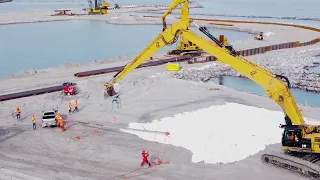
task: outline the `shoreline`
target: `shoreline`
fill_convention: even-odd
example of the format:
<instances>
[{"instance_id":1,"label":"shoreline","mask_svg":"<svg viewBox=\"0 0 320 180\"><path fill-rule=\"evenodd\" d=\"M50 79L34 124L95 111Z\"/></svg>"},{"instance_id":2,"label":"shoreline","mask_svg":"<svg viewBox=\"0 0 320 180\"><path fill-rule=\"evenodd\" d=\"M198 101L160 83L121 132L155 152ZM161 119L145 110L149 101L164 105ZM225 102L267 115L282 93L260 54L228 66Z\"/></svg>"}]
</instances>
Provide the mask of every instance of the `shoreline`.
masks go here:
<instances>
[{"instance_id":1,"label":"shoreline","mask_svg":"<svg viewBox=\"0 0 320 180\"><path fill-rule=\"evenodd\" d=\"M198 25L207 27L232 31L245 32L243 33L255 34L262 31L266 32L270 32L271 35L265 37L265 41L257 41L253 39L235 41L231 43L236 50L241 50L267 46L285 42L300 41L305 42L319 36L319 33L304 29L300 29L295 27L290 27L275 25L256 24L236 23L229 22L234 26L213 25L205 21L195 20ZM145 17L141 15L136 15L120 14L115 11L111 11L107 16L92 16L88 15L80 16L51 16L53 11L45 10L36 10L22 15L24 15L25 19L20 18L21 13L16 13L15 17L15 13L4 15L0 15L0 24L11 23L11 24L44 22L76 20L99 21L111 24L122 25L161 25L161 19L150 17ZM86 66L84 64L95 66L100 63L105 65L105 66L114 64L105 63L110 60L111 61L124 64L124 62L118 58L111 60L107 58L103 60L94 60L89 62L77 63L67 63L58 67L42 69L22 71L0 79L5 81L10 79L28 77L37 74L44 74L49 73L54 69L64 70L73 69L74 72L76 68L69 67ZM298 65L300 69L308 67L312 67L312 64L305 64L300 61ZM168 17L167 24L171 24L176 21L177 21L175 17ZM273 68L279 66L274 64L274 67L269 67L268 63L267 63L266 68L272 71L277 70ZM271 52L268 52L259 56L263 59ZM87 69L83 69L83 71L92 70L94 68L88 67ZM127 57L125 61L128 62L133 57ZM234 75L238 73L232 71L227 73ZM320 90L320 85L316 85L316 91ZM253 56L247 57L250 61ZM300 72L299 78L302 74L302 70ZM291 68L288 66L285 71ZM288 51L284 49L279 51ZM305 47L309 49L313 47ZM305 78L304 81L309 80ZM298 81L296 79L292 81ZM298 83L292 83L296 85ZM269 62L268 58L266 61ZM305 84L299 85L304 86ZM8 23L8 18L10 19ZM9 18L14 17L13 19Z\"/></svg>"}]
</instances>

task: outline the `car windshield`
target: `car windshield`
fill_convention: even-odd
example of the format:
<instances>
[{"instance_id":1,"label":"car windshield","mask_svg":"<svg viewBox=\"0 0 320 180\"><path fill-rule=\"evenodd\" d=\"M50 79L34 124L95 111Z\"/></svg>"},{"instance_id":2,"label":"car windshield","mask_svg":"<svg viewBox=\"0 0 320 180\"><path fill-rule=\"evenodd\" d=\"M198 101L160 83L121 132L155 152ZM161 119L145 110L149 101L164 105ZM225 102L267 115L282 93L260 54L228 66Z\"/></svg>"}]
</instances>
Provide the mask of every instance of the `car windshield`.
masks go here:
<instances>
[{"instance_id":1,"label":"car windshield","mask_svg":"<svg viewBox=\"0 0 320 180\"><path fill-rule=\"evenodd\" d=\"M42 119L54 119L56 117L54 116L43 116Z\"/></svg>"},{"instance_id":2,"label":"car windshield","mask_svg":"<svg viewBox=\"0 0 320 180\"><path fill-rule=\"evenodd\" d=\"M55 115L55 112L46 112L45 111L44 116L51 115Z\"/></svg>"}]
</instances>

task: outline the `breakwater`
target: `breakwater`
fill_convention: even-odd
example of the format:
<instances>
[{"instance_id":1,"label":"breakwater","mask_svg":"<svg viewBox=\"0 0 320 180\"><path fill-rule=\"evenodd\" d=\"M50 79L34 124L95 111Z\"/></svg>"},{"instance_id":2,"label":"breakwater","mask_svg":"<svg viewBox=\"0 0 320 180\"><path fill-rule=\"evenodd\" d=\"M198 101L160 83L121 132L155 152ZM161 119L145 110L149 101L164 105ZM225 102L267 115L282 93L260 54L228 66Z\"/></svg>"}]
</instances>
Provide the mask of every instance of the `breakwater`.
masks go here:
<instances>
[{"instance_id":1,"label":"breakwater","mask_svg":"<svg viewBox=\"0 0 320 180\"><path fill-rule=\"evenodd\" d=\"M271 71L275 74L283 75L289 78L292 87L308 91L320 92L320 73L310 72L308 68L319 66L319 62L316 57L316 56L320 55L320 48L317 49L301 51L297 53L282 52L270 54L263 58L255 58L254 60L250 60ZM188 80L195 81L201 81L206 82L218 77L223 76L228 76L243 77L241 74L229 66L224 64L213 63L213 64L200 69L194 68L188 69L184 69L179 72L174 73L175 78Z\"/></svg>"}]
</instances>

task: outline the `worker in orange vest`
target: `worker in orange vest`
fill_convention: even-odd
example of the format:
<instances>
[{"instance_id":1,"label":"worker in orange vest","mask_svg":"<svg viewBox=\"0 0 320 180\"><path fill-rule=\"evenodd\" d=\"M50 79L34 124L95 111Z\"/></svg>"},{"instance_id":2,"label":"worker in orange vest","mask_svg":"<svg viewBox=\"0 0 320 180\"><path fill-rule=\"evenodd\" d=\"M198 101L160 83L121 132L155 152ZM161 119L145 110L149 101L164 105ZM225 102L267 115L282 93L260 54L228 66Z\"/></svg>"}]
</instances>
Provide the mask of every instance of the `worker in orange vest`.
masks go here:
<instances>
[{"instance_id":1,"label":"worker in orange vest","mask_svg":"<svg viewBox=\"0 0 320 180\"><path fill-rule=\"evenodd\" d=\"M60 112L58 112L55 118L57 123L57 126L59 126L59 122L58 124L59 119L62 119Z\"/></svg>"},{"instance_id":2,"label":"worker in orange vest","mask_svg":"<svg viewBox=\"0 0 320 180\"><path fill-rule=\"evenodd\" d=\"M72 106L70 102L69 101L68 108L69 114L71 114L72 110Z\"/></svg>"},{"instance_id":3,"label":"worker in orange vest","mask_svg":"<svg viewBox=\"0 0 320 180\"><path fill-rule=\"evenodd\" d=\"M37 129L36 128L36 118L34 114L32 116L33 130Z\"/></svg>"},{"instance_id":4,"label":"worker in orange vest","mask_svg":"<svg viewBox=\"0 0 320 180\"><path fill-rule=\"evenodd\" d=\"M73 112L77 111L78 113L78 102L79 101L75 100L74 104L75 110L74 108Z\"/></svg>"},{"instance_id":5,"label":"worker in orange vest","mask_svg":"<svg viewBox=\"0 0 320 180\"><path fill-rule=\"evenodd\" d=\"M62 118L60 112L58 112L55 118L57 119L61 119Z\"/></svg>"},{"instance_id":6,"label":"worker in orange vest","mask_svg":"<svg viewBox=\"0 0 320 180\"><path fill-rule=\"evenodd\" d=\"M15 112L16 114L17 120L20 120L20 114L21 112L19 107L17 107Z\"/></svg>"},{"instance_id":7,"label":"worker in orange vest","mask_svg":"<svg viewBox=\"0 0 320 180\"><path fill-rule=\"evenodd\" d=\"M65 121L63 119L59 119L58 122L59 125L63 132L66 130L64 124L65 126Z\"/></svg>"}]
</instances>

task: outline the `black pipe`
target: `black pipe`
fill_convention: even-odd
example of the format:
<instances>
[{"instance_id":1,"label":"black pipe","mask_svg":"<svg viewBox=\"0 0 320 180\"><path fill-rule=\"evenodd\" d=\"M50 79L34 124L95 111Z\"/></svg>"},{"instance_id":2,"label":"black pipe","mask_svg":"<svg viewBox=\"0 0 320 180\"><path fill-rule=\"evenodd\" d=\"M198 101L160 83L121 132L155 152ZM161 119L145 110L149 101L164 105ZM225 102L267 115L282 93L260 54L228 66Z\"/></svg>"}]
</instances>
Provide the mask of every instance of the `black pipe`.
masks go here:
<instances>
[{"instance_id":1,"label":"black pipe","mask_svg":"<svg viewBox=\"0 0 320 180\"><path fill-rule=\"evenodd\" d=\"M281 80L284 80L287 84L287 86L290 90L291 85L289 80L286 76L280 75L276 75L278 74L274 75L277 76L275 77ZM285 122L287 126L292 126L293 125L291 120L287 114L285 116Z\"/></svg>"},{"instance_id":2,"label":"black pipe","mask_svg":"<svg viewBox=\"0 0 320 180\"><path fill-rule=\"evenodd\" d=\"M0 95L0 101L4 101L9 100L20 98L32 96L37 95L48 93L59 91L63 90L65 86L63 85L58 85L60 86L56 86L44 88L33 90L26 91L14 93L4 95ZM76 85L76 83L72 83L69 85Z\"/></svg>"},{"instance_id":3,"label":"black pipe","mask_svg":"<svg viewBox=\"0 0 320 180\"><path fill-rule=\"evenodd\" d=\"M203 33L213 41L221 47L225 46L223 45L224 44L219 41L212 35L210 33L207 29L206 27L199 27L199 30Z\"/></svg>"},{"instance_id":4,"label":"black pipe","mask_svg":"<svg viewBox=\"0 0 320 180\"><path fill-rule=\"evenodd\" d=\"M114 67L102 69L88 71L75 73L74 76L79 77L84 77L94 75L104 74L114 72L118 72L112 77L115 78L123 70L125 66L117 66L119 67ZM191 59L191 56L189 55L185 55L187 56L174 57L166 59L159 60L157 61L153 61L141 64L136 68L141 68L151 66L156 66L168 63L169 62L180 62L185 61Z\"/></svg>"},{"instance_id":5,"label":"black pipe","mask_svg":"<svg viewBox=\"0 0 320 180\"><path fill-rule=\"evenodd\" d=\"M293 125L291 120L287 114L285 116L285 122L287 126L292 126Z\"/></svg>"},{"instance_id":6,"label":"black pipe","mask_svg":"<svg viewBox=\"0 0 320 180\"><path fill-rule=\"evenodd\" d=\"M224 47L229 50L231 55L236 56L237 56L237 53L234 48L230 45L225 45L221 42L219 41L212 35L210 33L206 27L199 27L199 30L203 33L213 41L220 47L222 48Z\"/></svg>"},{"instance_id":7,"label":"black pipe","mask_svg":"<svg viewBox=\"0 0 320 180\"><path fill-rule=\"evenodd\" d=\"M291 86L289 79L285 76L281 75L276 75L278 74L274 75L277 76L275 77L281 80L283 80L284 79L287 84L287 86L290 90Z\"/></svg>"}]
</instances>

